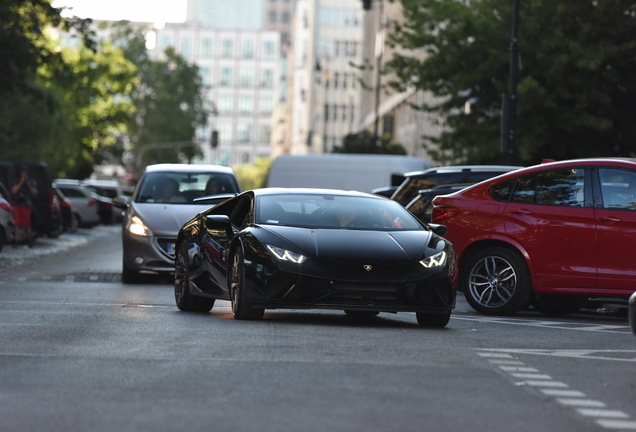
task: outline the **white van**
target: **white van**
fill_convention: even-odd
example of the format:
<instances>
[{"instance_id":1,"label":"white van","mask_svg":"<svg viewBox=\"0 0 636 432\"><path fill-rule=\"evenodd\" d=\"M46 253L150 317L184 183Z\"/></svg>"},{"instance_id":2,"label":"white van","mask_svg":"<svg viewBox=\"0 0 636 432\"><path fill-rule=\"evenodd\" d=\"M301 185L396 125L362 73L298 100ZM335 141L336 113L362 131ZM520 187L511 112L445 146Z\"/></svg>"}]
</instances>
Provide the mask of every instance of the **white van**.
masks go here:
<instances>
[{"instance_id":1,"label":"white van","mask_svg":"<svg viewBox=\"0 0 636 432\"><path fill-rule=\"evenodd\" d=\"M283 155L276 158L271 165L267 180L267 187L313 187L333 189L353 190L370 193L375 189L387 186L400 184L403 179L404 173L416 170L423 170L433 166L430 162L415 157L394 155L352 154L327 154L323 155Z\"/></svg>"}]
</instances>

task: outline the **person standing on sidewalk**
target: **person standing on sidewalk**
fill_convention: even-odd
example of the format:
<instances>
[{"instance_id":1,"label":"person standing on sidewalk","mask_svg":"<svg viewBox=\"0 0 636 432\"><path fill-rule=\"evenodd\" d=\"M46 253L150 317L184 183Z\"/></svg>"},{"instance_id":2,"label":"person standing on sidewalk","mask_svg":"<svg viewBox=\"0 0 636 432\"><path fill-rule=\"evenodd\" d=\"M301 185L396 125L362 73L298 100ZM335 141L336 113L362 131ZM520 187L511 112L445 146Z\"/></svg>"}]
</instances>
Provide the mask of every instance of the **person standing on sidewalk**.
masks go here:
<instances>
[{"instance_id":1,"label":"person standing on sidewalk","mask_svg":"<svg viewBox=\"0 0 636 432\"><path fill-rule=\"evenodd\" d=\"M13 201L14 237L14 246L16 246L19 239L20 229L24 230L26 234L26 240L29 247L32 247L33 239L31 224L31 220L33 203L33 199L37 194L37 188L35 182L29 177L27 167L23 166L20 171L20 177L17 183L11 189Z\"/></svg>"}]
</instances>

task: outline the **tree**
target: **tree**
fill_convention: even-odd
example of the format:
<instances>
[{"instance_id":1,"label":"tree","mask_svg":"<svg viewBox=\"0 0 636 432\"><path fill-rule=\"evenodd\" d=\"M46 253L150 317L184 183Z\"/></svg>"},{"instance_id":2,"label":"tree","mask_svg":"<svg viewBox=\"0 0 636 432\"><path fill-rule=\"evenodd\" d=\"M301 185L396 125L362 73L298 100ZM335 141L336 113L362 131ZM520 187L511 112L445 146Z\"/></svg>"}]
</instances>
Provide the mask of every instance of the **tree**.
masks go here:
<instances>
[{"instance_id":1,"label":"tree","mask_svg":"<svg viewBox=\"0 0 636 432\"><path fill-rule=\"evenodd\" d=\"M132 107L125 101L136 72L133 65L125 60L119 50L107 45L98 47L89 28L91 21L75 18L62 18L60 9L52 7L49 0L0 0L0 61L4 69L0 76L0 158L5 159L46 161L49 165L54 176L84 178L92 173L94 164L99 163L104 152L115 144L114 136L125 127L125 120L132 115ZM58 40L54 39L50 30L56 30L80 42L76 48L61 48Z\"/></svg>"},{"instance_id":2,"label":"tree","mask_svg":"<svg viewBox=\"0 0 636 432\"><path fill-rule=\"evenodd\" d=\"M146 48L146 40L143 34L130 28L126 22L119 22L114 37L126 39L125 56L138 67L140 81L132 93L132 101L135 105L137 114L129 123L130 138L133 152L140 154L143 148L143 160L139 161L142 167L147 163L166 162L178 162L191 159L200 153L194 142L196 128L207 125L207 112L204 106L203 86L198 67L188 62L171 48L166 49L161 60L152 60ZM173 142L187 144L171 146L169 148L155 149L153 145Z\"/></svg>"},{"instance_id":3,"label":"tree","mask_svg":"<svg viewBox=\"0 0 636 432\"><path fill-rule=\"evenodd\" d=\"M365 130L358 133L345 135L341 146L334 146L332 153L376 154L393 154L406 155L406 150L399 143L392 141L390 136L381 136L377 144L374 135L369 131Z\"/></svg>"},{"instance_id":4,"label":"tree","mask_svg":"<svg viewBox=\"0 0 636 432\"><path fill-rule=\"evenodd\" d=\"M521 68L518 89L516 128L517 164L531 164L545 158L563 159L573 157L622 155L636 155L636 123L632 119L636 106L636 83L632 78L636 63L636 40L632 37L636 30L636 3L625 0L558 2L547 0L525 0L520 2L520 38ZM438 102L418 107L444 117L447 129L438 137L426 136L424 142L434 160L440 160L444 152L457 161L473 163L495 163L505 161L499 150L500 135L501 99L508 87L509 53L513 0L480 0L460 2L456 0L401 0L405 20L393 24L387 43L399 51L386 63L386 71L396 75L390 86L400 91L410 87L431 92Z\"/></svg>"}]
</instances>

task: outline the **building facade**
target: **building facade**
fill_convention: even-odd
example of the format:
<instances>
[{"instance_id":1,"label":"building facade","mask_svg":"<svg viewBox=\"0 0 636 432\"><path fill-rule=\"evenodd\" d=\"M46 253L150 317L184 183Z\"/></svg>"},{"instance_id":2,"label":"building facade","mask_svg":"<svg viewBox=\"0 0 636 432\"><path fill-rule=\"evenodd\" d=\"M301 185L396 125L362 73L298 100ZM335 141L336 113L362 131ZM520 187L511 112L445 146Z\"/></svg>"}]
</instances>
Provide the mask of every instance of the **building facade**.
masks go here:
<instances>
[{"instance_id":1,"label":"building facade","mask_svg":"<svg viewBox=\"0 0 636 432\"><path fill-rule=\"evenodd\" d=\"M364 16L364 54L365 64L371 66L364 69L361 80L367 85L361 90L360 106L361 114L360 130L365 129L382 136L390 136L404 147L408 155L428 159L427 149L423 147L422 136L438 136L444 125L443 119L412 107L434 102L433 96L429 93L412 89L399 93L389 90L386 84L392 79L392 75L383 75L379 73L383 68L384 64L394 52L385 44L386 36L391 30L394 23L402 19L402 7L400 3L386 0L369 0L370 9L366 10Z\"/></svg>"},{"instance_id":2,"label":"building facade","mask_svg":"<svg viewBox=\"0 0 636 432\"><path fill-rule=\"evenodd\" d=\"M291 80L290 85L290 141L286 152L292 154L329 153L335 145L340 145L347 134L356 132L360 118L359 104L361 88L359 84L359 70L356 66L362 63L363 12L360 0L297 0L295 9L292 34L293 47L289 56Z\"/></svg>"}]
</instances>

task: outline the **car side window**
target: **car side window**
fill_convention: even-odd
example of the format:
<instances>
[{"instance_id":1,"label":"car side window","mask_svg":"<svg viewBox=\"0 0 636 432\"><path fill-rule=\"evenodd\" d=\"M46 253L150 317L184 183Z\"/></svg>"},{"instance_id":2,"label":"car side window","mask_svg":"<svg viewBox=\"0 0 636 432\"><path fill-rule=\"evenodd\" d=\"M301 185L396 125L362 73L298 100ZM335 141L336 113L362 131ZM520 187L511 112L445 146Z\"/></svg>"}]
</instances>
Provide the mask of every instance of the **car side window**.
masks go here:
<instances>
[{"instance_id":1,"label":"car side window","mask_svg":"<svg viewBox=\"0 0 636 432\"><path fill-rule=\"evenodd\" d=\"M602 168L598 170L601 184L601 191L603 203L603 208L613 209L636 210L636 172L627 170L611 168Z\"/></svg>"},{"instance_id":2,"label":"car side window","mask_svg":"<svg viewBox=\"0 0 636 432\"><path fill-rule=\"evenodd\" d=\"M512 202L529 203L535 203L536 193L535 195L536 185L536 177L537 176L533 175L518 178L517 185L512 196Z\"/></svg>"},{"instance_id":3,"label":"car side window","mask_svg":"<svg viewBox=\"0 0 636 432\"><path fill-rule=\"evenodd\" d=\"M578 207L583 207L585 202L584 197L585 173L585 169L581 168L574 168L545 171L537 174L536 193L536 204Z\"/></svg>"}]
</instances>

